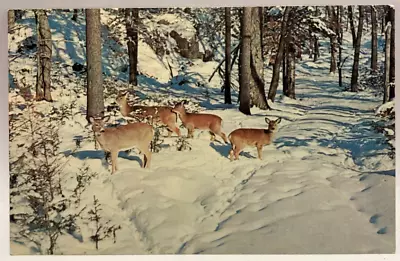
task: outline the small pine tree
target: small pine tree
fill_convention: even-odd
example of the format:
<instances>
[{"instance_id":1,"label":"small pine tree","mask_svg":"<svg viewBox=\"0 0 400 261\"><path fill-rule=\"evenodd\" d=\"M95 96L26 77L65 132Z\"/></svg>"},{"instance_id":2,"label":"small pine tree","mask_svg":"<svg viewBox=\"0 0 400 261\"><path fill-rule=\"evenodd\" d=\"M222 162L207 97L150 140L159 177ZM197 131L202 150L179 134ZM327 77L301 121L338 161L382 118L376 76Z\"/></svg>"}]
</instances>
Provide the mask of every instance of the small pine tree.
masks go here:
<instances>
[{"instance_id":1,"label":"small pine tree","mask_svg":"<svg viewBox=\"0 0 400 261\"><path fill-rule=\"evenodd\" d=\"M188 142L187 137L182 136L180 137L176 140L176 147L178 151L182 151L189 150L189 152L192 148L191 149L191 144Z\"/></svg>"}]
</instances>

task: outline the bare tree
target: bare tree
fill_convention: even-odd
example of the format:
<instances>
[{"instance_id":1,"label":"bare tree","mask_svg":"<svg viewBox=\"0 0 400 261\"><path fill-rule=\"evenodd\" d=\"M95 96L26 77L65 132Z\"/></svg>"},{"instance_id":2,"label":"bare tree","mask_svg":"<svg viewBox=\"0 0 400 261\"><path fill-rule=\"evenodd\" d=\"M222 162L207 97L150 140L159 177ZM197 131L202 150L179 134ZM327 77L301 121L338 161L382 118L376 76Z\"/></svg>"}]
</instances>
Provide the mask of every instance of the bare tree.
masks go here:
<instances>
[{"instance_id":1,"label":"bare tree","mask_svg":"<svg viewBox=\"0 0 400 261\"><path fill-rule=\"evenodd\" d=\"M138 56L138 32L139 12L139 8L126 8L125 11L126 28L128 41L127 46L128 44L129 66L129 83L133 84L133 85L137 86L137 78L138 70L137 72Z\"/></svg>"},{"instance_id":2,"label":"bare tree","mask_svg":"<svg viewBox=\"0 0 400 261\"><path fill-rule=\"evenodd\" d=\"M13 10L8 10L8 29L9 33L11 29L14 25L15 21L15 11Z\"/></svg>"},{"instance_id":3,"label":"bare tree","mask_svg":"<svg viewBox=\"0 0 400 261\"><path fill-rule=\"evenodd\" d=\"M225 7L225 79L224 94L225 104L231 104L231 71L230 67L231 63L231 10L229 7Z\"/></svg>"},{"instance_id":4,"label":"bare tree","mask_svg":"<svg viewBox=\"0 0 400 261\"><path fill-rule=\"evenodd\" d=\"M250 101L249 84L251 76L250 66L251 64L250 58L251 52L251 7L243 7L241 26L241 37L240 60L240 68L239 66L240 74L240 100L239 111L247 115L251 115L250 106Z\"/></svg>"},{"instance_id":5,"label":"bare tree","mask_svg":"<svg viewBox=\"0 0 400 261\"><path fill-rule=\"evenodd\" d=\"M52 101L51 92L51 69L52 47L52 42L51 33L47 16L46 11L42 9L37 9L39 10L35 10L35 16L37 28L37 44L38 48L37 53L37 61L38 67L37 71L36 92L36 100L38 101L45 100L50 102Z\"/></svg>"},{"instance_id":6,"label":"bare tree","mask_svg":"<svg viewBox=\"0 0 400 261\"><path fill-rule=\"evenodd\" d=\"M378 68L377 63L377 23L376 10L374 6L371 6L371 21L372 27L371 38L372 36L371 43L371 67L372 73L376 73Z\"/></svg>"},{"instance_id":7,"label":"bare tree","mask_svg":"<svg viewBox=\"0 0 400 261\"><path fill-rule=\"evenodd\" d=\"M390 70L389 75L390 87L389 100L392 100L395 96L395 55L396 57L395 48L395 11L393 7L389 6L389 15L388 19L391 23L391 30L390 57Z\"/></svg>"},{"instance_id":8,"label":"bare tree","mask_svg":"<svg viewBox=\"0 0 400 261\"><path fill-rule=\"evenodd\" d=\"M292 7L288 6L285 9L282 22L281 28L281 32L278 50L273 68L273 75L272 77L268 95L268 99L274 101L276 95L277 89L279 82L279 76L280 68L283 56L285 39L286 38L287 26L288 21L290 12Z\"/></svg>"},{"instance_id":9,"label":"bare tree","mask_svg":"<svg viewBox=\"0 0 400 261\"><path fill-rule=\"evenodd\" d=\"M287 50L287 66L286 64L287 70L287 88L284 89L284 95L290 98L295 99L295 72L296 56L295 58L296 49L295 45L292 40L288 43Z\"/></svg>"},{"instance_id":10,"label":"bare tree","mask_svg":"<svg viewBox=\"0 0 400 261\"><path fill-rule=\"evenodd\" d=\"M355 48L357 36L356 34L354 22L353 13L353 8L352 6L348 6L348 16L350 24L351 33L352 33L353 44L353 48Z\"/></svg>"},{"instance_id":11,"label":"bare tree","mask_svg":"<svg viewBox=\"0 0 400 261\"><path fill-rule=\"evenodd\" d=\"M101 32L100 13L100 9L86 9L86 39L87 61L87 121L90 117L101 116L105 115L104 114L103 81L102 77L101 46Z\"/></svg>"},{"instance_id":12,"label":"bare tree","mask_svg":"<svg viewBox=\"0 0 400 261\"><path fill-rule=\"evenodd\" d=\"M337 42L338 34L331 34L329 35L330 41L330 50L331 54L330 65L330 73L335 73L337 68L337 64L336 51ZM327 6L326 9L330 21L329 22L329 26L332 31L337 32L338 30L338 26L337 22L338 20L334 10L334 6Z\"/></svg>"},{"instance_id":13,"label":"bare tree","mask_svg":"<svg viewBox=\"0 0 400 261\"><path fill-rule=\"evenodd\" d=\"M251 37L250 44L251 51L250 62L250 67L251 75L249 85L250 91L251 106L255 106L261 109L269 109L267 102L265 93L264 82L264 63L262 49L262 32L261 28L262 20L262 7L251 7L251 29L250 33Z\"/></svg>"},{"instance_id":14,"label":"bare tree","mask_svg":"<svg viewBox=\"0 0 400 261\"><path fill-rule=\"evenodd\" d=\"M354 55L354 59L352 71L351 86L351 91L353 92L357 92L358 90L358 85L359 65L359 61L361 45L361 41L363 26L364 12L364 8L363 6L359 6L359 21L357 35L355 48Z\"/></svg>"},{"instance_id":15,"label":"bare tree","mask_svg":"<svg viewBox=\"0 0 400 261\"><path fill-rule=\"evenodd\" d=\"M339 48L338 68L339 80L339 86L341 87L343 86L342 75L342 69L344 62L342 55L343 51L343 23L344 7L342 6L338 7L337 8L337 30L336 32L338 40Z\"/></svg>"},{"instance_id":16,"label":"bare tree","mask_svg":"<svg viewBox=\"0 0 400 261\"><path fill-rule=\"evenodd\" d=\"M383 103L385 103L389 101L390 89L390 69L391 63L390 59L391 31L391 23L390 21L387 25L385 35L385 64L384 83L384 92Z\"/></svg>"}]
</instances>

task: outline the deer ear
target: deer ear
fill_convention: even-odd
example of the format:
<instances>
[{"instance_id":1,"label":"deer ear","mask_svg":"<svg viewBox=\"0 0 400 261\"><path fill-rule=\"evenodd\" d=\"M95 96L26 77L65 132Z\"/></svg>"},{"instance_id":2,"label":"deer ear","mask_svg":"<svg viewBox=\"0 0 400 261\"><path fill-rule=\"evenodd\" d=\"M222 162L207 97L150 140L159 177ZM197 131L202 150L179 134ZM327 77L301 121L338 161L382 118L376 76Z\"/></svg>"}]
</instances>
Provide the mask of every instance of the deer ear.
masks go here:
<instances>
[{"instance_id":1,"label":"deer ear","mask_svg":"<svg viewBox=\"0 0 400 261\"><path fill-rule=\"evenodd\" d=\"M89 119L90 123L92 123L93 124L95 120L93 119L95 118L91 117Z\"/></svg>"},{"instance_id":2,"label":"deer ear","mask_svg":"<svg viewBox=\"0 0 400 261\"><path fill-rule=\"evenodd\" d=\"M281 122L281 118L280 117L274 122L279 123Z\"/></svg>"},{"instance_id":3,"label":"deer ear","mask_svg":"<svg viewBox=\"0 0 400 261\"><path fill-rule=\"evenodd\" d=\"M108 122L110 119L110 115L106 116L105 116L102 118L104 122Z\"/></svg>"},{"instance_id":4,"label":"deer ear","mask_svg":"<svg viewBox=\"0 0 400 261\"><path fill-rule=\"evenodd\" d=\"M266 118L265 116L265 121L268 125L270 121L267 117Z\"/></svg>"}]
</instances>

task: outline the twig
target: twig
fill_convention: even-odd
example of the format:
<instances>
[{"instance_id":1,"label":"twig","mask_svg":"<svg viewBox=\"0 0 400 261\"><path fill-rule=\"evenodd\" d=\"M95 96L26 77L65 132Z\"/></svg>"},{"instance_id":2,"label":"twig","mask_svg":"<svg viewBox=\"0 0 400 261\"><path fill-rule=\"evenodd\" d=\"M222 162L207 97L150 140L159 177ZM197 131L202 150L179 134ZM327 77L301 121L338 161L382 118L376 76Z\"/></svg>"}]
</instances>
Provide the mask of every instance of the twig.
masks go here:
<instances>
[{"instance_id":1,"label":"twig","mask_svg":"<svg viewBox=\"0 0 400 261\"><path fill-rule=\"evenodd\" d=\"M215 69L208 80L208 82L210 82L214 75L220 68L224 63L226 59L225 58L221 60L221 61ZM236 52L239 48L240 47L240 43L232 50L231 54L232 53Z\"/></svg>"}]
</instances>

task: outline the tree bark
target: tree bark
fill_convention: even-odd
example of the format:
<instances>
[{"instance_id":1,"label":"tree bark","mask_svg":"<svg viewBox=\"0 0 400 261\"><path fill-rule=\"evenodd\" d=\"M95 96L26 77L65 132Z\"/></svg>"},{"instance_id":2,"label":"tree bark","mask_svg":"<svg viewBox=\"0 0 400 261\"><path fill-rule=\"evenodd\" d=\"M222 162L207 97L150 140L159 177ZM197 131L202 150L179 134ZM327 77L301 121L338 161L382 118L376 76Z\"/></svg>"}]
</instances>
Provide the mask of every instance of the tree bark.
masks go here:
<instances>
[{"instance_id":1,"label":"tree bark","mask_svg":"<svg viewBox=\"0 0 400 261\"><path fill-rule=\"evenodd\" d=\"M356 34L353 15L353 10L352 6L348 6L348 15L350 23L350 25L352 36L353 44L353 48L355 48L356 44L357 35Z\"/></svg>"},{"instance_id":2,"label":"tree bark","mask_svg":"<svg viewBox=\"0 0 400 261\"><path fill-rule=\"evenodd\" d=\"M250 106L250 93L249 84L251 76L250 66L251 64L250 58L251 52L251 7L243 7L242 19L241 24L241 35L242 41L240 53L240 100L239 111L247 115L251 115Z\"/></svg>"},{"instance_id":3,"label":"tree bark","mask_svg":"<svg viewBox=\"0 0 400 261\"><path fill-rule=\"evenodd\" d=\"M384 90L383 103L385 103L389 101L390 89L390 69L391 63L390 59L391 31L391 24L390 21L386 28L385 37L385 64L384 83Z\"/></svg>"},{"instance_id":4,"label":"tree bark","mask_svg":"<svg viewBox=\"0 0 400 261\"><path fill-rule=\"evenodd\" d=\"M395 48L395 10L393 7L389 7L389 19L391 23L391 33L390 54L390 67L389 78L390 84L391 82L390 89L389 100L392 100L395 96L395 55L396 57Z\"/></svg>"},{"instance_id":5,"label":"tree bark","mask_svg":"<svg viewBox=\"0 0 400 261\"><path fill-rule=\"evenodd\" d=\"M287 45L285 41L284 52L283 51L282 65L282 77L283 89L283 93L286 94L288 89L288 72L287 68L288 62L287 57L288 59L288 54Z\"/></svg>"},{"instance_id":6,"label":"tree bark","mask_svg":"<svg viewBox=\"0 0 400 261\"><path fill-rule=\"evenodd\" d=\"M265 93L264 82L264 64L262 50L261 20L261 7L251 7L251 29L250 33L251 37L250 43L251 53L250 62L250 67L251 75L249 84L250 92L251 106L255 106L261 109L268 109L268 106Z\"/></svg>"},{"instance_id":7,"label":"tree bark","mask_svg":"<svg viewBox=\"0 0 400 261\"><path fill-rule=\"evenodd\" d=\"M357 35L355 48L354 55L354 61L352 71L351 86L351 90L352 92L356 92L358 91L358 87L359 61L361 45L361 40L363 27L363 23L362 22L364 18L364 10L363 6L359 6L359 21Z\"/></svg>"},{"instance_id":8,"label":"tree bark","mask_svg":"<svg viewBox=\"0 0 400 261\"><path fill-rule=\"evenodd\" d=\"M341 6L337 8L338 13L337 18L337 33L339 48L339 58L338 62L339 66L338 70L339 76L339 86L342 87L343 85L342 78L343 56L342 58L343 46L343 20L344 8L345 7Z\"/></svg>"},{"instance_id":9,"label":"tree bark","mask_svg":"<svg viewBox=\"0 0 400 261\"><path fill-rule=\"evenodd\" d=\"M127 44L128 48L129 62L129 83L137 87L137 78L138 70L137 72L138 56L138 31L139 13L139 9L135 8L126 8L125 11L125 16L126 28L128 40Z\"/></svg>"},{"instance_id":10,"label":"tree bark","mask_svg":"<svg viewBox=\"0 0 400 261\"><path fill-rule=\"evenodd\" d=\"M330 26L329 26L332 31L336 32L336 35L330 35L330 50L331 54L330 63L330 73L336 73L337 65L336 50L338 34L338 29L337 18L333 6L328 6L326 7L330 22Z\"/></svg>"},{"instance_id":11,"label":"tree bark","mask_svg":"<svg viewBox=\"0 0 400 261\"><path fill-rule=\"evenodd\" d=\"M15 22L15 11L13 10L8 10L8 32L10 32L12 27L14 26Z\"/></svg>"},{"instance_id":12,"label":"tree bark","mask_svg":"<svg viewBox=\"0 0 400 261\"><path fill-rule=\"evenodd\" d=\"M375 74L376 73L378 69L377 62L377 25L376 10L374 6L371 6L371 21L372 27L371 38L372 36L371 43L371 69L373 74Z\"/></svg>"},{"instance_id":13,"label":"tree bark","mask_svg":"<svg viewBox=\"0 0 400 261\"><path fill-rule=\"evenodd\" d=\"M39 9L35 11L35 15L37 27L37 60L38 66L37 71L36 94L36 100L38 101L45 100L49 102L53 101L52 100L51 93L51 68L52 48L52 44L51 33L46 12L45 10Z\"/></svg>"},{"instance_id":14,"label":"tree bark","mask_svg":"<svg viewBox=\"0 0 400 261\"><path fill-rule=\"evenodd\" d=\"M293 42L291 42L288 47L287 50L287 88L286 93L284 93L284 95L290 98L295 99L295 47Z\"/></svg>"},{"instance_id":15,"label":"tree bark","mask_svg":"<svg viewBox=\"0 0 400 261\"><path fill-rule=\"evenodd\" d=\"M225 104L231 104L231 51L231 11L230 7L225 7L225 74L224 99Z\"/></svg>"},{"instance_id":16,"label":"tree bark","mask_svg":"<svg viewBox=\"0 0 400 261\"><path fill-rule=\"evenodd\" d=\"M292 7L290 6L286 6L285 9L283 18L282 22L280 40L278 50L273 68L273 74L268 95L268 99L274 101L276 95L277 89L279 82L279 76L281 63L283 55L284 47L285 40L287 32L287 25L289 17L289 13L290 13Z\"/></svg>"},{"instance_id":17,"label":"tree bark","mask_svg":"<svg viewBox=\"0 0 400 261\"><path fill-rule=\"evenodd\" d=\"M86 41L87 63L87 119L89 122L89 118L93 116L104 116L104 106L103 89L102 68L101 37L101 30L100 13L100 9L86 9Z\"/></svg>"}]
</instances>

